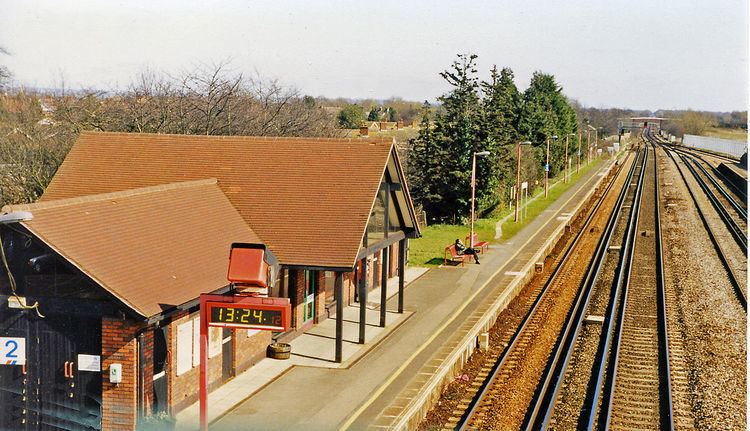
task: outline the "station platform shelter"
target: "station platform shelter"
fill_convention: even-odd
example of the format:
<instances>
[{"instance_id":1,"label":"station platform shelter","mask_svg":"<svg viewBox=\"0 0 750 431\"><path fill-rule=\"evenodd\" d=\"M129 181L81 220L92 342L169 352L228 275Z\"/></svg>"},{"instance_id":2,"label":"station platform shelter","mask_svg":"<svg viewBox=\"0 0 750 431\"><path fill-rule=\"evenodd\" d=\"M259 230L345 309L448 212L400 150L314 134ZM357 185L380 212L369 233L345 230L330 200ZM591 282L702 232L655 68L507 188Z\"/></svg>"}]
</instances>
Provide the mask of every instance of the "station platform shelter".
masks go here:
<instances>
[{"instance_id":1,"label":"station platform shelter","mask_svg":"<svg viewBox=\"0 0 750 431\"><path fill-rule=\"evenodd\" d=\"M9 414L0 417L1 429L24 429L31 424L51 424L66 429L126 430L148 428L192 405L198 398L198 296L203 293L232 293L226 275L230 245L241 241L266 245L272 283L261 295L288 298L292 305L291 328L286 332L211 329L209 336L209 389L215 389L265 358L269 343L291 341L335 316L332 362L342 362L345 309L356 309L358 343L364 343L368 335L368 302L381 303L376 326L385 326L387 279L396 277L397 312L403 312L405 274L409 240L420 233L402 167L393 140L197 136L82 132L38 204L3 207L2 213L31 213L33 218L0 226L1 241L13 279L0 280L0 294L10 307L0 315L0 334L27 339L25 364L0 367L0 405L9 406ZM112 368L122 374L113 379Z\"/></svg>"}]
</instances>

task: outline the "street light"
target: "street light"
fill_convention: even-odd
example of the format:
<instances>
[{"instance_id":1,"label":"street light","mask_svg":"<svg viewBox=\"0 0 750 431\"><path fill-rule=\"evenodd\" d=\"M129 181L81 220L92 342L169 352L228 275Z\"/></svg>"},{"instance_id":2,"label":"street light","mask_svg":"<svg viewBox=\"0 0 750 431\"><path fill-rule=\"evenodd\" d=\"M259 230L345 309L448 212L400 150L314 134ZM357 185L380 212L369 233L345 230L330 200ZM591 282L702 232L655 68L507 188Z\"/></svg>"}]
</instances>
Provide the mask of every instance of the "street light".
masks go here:
<instances>
[{"instance_id":1,"label":"street light","mask_svg":"<svg viewBox=\"0 0 750 431\"><path fill-rule=\"evenodd\" d=\"M575 134L574 133L570 133L566 135L565 157L564 166L564 175L565 183L569 183L569 165L568 167L569 162L568 155L569 137L571 136L575 136Z\"/></svg>"},{"instance_id":2,"label":"street light","mask_svg":"<svg viewBox=\"0 0 750 431\"><path fill-rule=\"evenodd\" d=\"M472 171L471 184L472 188L471 205L471 213L470 244L470 248L474 248L474 229L475 207L475 188L476 166L476 160L477 156L482 157L487 156L491 153L488 151L482 151L480 152L474 152L472 159Z\"/></svg>"},{"instance_id":3,"label":"street light","mask_svg":"<svg viewBox=\"0 0 750 431\"><path fill-rule=\"evenodd\" d=\"M521 154L521 145L531 145L532 143L530 141L518 142L517 170L517 175L515 199L515 207L514 222L519 222L519 211L520 185L521 187L520 180L520 176Z\"/></svg>"},{"instance_id":4,"label":"street light","mask_svg":"<svg viewBox=\"0 0 750 431\"><path fill-rule=\"evenodd\" d=\"M596 131L596 128L592 126L589 124L587 124L587 166L590 162L590 155L591 151L590 146L590 131L592 130Z\"/></svg>"},{"instance_id":5,"label":"street light","mask_svg":"<svg viewBox=\"0 0 750 431\"><path fill-rule=\"evenodd\" d=\"M548 196L548 183L550 167L550 162L549 158L550 150L550 141L549 136L546 141L546 153L545 176L545 198L549 197ZM559 136L555 135L551 138L557 141L558 137Z\"/></svg>"},{"instance_id":6,"label":"street light","mask_svg":"<svg viewBox=\"0 0 750 431\"><path fill-rule=\"evenodd\" d=\"M582 131L579 128L578 137L578 142L577 161L577 174L581 173L580 172L581 151L581 149Z\"/></svg>"}]
</instances>

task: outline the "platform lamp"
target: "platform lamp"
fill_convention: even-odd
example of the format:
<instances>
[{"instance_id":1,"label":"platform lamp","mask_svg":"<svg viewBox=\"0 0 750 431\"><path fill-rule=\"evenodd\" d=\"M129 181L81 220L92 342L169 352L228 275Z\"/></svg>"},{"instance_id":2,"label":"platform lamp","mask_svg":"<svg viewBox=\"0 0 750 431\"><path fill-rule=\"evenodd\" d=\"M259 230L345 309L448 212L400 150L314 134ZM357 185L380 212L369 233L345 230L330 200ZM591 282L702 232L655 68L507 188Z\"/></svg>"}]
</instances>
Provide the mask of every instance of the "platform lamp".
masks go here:
<instances>
[{"instance_id":1,"label":"platform lamp","mask_svg":"<svg viewBox=\"0 0 750 431\"><path fill-rule=\"evenodd\" d=\"M517 154L517 176L515 196L515 205L514 222L519 222L519 212L520 190L520 185L521 187L520 178L521 154L521 145L529 145L533 144L529 141L522 141L524 142L519 142L517 146L518 150Z\"/></svg>"},{"instance_id":2,"label":"platform lamp","mask_svg":"<svg viewBox=\"0 0 750 431\"><path fill-rule=\"evenodd\" d=\"M545 198L549 197L548 196L548 184L550 168L550 141L549 136L546 141L546 153L545 176ZM552 138L553 140L557 141L558 137L557 135L553 135Z\"/></svg>"},{"instance_id":3,"label":"platform lamp","mask_svg":"<svg viewBox=\"0 0 750 431\"><path fill-rule=\"evenodd\" d=\"M472 158L472 171L471 184L472 188L471 205L470 242L469 247L473 249L474 243L474 229L475 207L475 189L476 167L476 161L477 157L482 157L490 155L490 151L483 151L479 152L474 152Z\"/></svg>"},{"instance_id":4,"label":"platform lamp","mask_svg":"<svg viewBox=\"0 0 750 431\"><path fill-rule=\"evenodd\" d=\"M587 166L590 162L590 156L591 152L590 143L590 131L593 130L596 132L597 129L589 124L588 125L588 120L587 123Z\"/></svg>"},{"instance_id":5,"label":"platform lamp","mask_svg":"<svg viewBox=\"0 0 750 431\"><path fill-rule=\"evenodd\" d=\"M567 183L569 182L569 171L568 154L569 140L570 136L575 136L575 133L568 133L566 136L565 152L564 169L564 182Z\"/></svg>"},{"instance_id":6,"label":"platform lamp","mask_svg":"<svg viewBox=\"0 0 750 431\"><path fill-rule=\"evenodd\" d=\"M580 172L581 152L582 131L579 128L578 137L578 141L577 162L577 174L581 173Z\"/></svg>"}]
</instances>

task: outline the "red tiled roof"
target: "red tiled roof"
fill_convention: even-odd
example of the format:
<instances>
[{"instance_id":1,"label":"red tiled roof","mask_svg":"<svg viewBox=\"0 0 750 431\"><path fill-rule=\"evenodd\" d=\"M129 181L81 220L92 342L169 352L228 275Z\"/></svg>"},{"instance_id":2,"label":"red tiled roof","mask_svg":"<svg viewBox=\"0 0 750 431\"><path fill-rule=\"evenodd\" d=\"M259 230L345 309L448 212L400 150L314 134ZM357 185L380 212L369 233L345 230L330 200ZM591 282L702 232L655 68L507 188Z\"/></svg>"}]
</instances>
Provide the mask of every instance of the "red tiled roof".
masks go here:
<instances>
[{"instance_id":1,"label":"red tiled roof","mask_svg":"<svg viewBox=\"0 0 750 431\"><path fill-rule=\"evenodd\" d=\"M171 135L86 132L81 134L43 196L43 201L205 178L218 178L218 184L239 213L274 253L282 264L339 268L352 268L360 248L371 209L388 161L394 149L392 140L375 139L371 140Z\"/></svg>"},{"instance_id":2,"label":"red tiled roof","mask_svg":"<svg viewBox=\"0 0 750 431\"><path fill-rule=\"evenodd\" d=\"M201 294L214 291L227 285L228 256L232 242L261 242L259 238L247 225L218 187L215 178L136 189L112 193L50 201L27 205L6 206L2 211L31 211L34 219L21 223L32 233L126 305L144 317L156 315L165 309L191 301Z\"/></svg>"}]
</instances>

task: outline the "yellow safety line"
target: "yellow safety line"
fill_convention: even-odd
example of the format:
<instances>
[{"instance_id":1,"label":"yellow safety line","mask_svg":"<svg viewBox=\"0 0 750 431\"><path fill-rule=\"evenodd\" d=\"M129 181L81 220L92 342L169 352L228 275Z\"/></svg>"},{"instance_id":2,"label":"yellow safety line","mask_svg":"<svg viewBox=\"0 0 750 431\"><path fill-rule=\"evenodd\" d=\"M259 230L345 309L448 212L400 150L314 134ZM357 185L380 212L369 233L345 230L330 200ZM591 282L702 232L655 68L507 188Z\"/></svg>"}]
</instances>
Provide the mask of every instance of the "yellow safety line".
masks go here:
<instances>
[{"instance_id":1,"label":"yellow safety line","mask_svg":"<svg viewBox=\"0 0 750 431\"><path fill-rule=\"evenodd\" d=\"M376 390L366 402L359 407L339 429L341 431L346 430L384 391L411 363L445 328L455 320L458 316L489 283L519 254L522 249L532 241L546 225L541 227L532 235L527 240L524 244L517 248L513 255L491 276L453 313L447 321L436 330L433 333L387 380ZM570 198L567 199L555 213L555 215L561 212L562 210L578 193L574 193ZM595 179L597 173L593 173L585 185Z\"/></svg>"}]
</instances>

